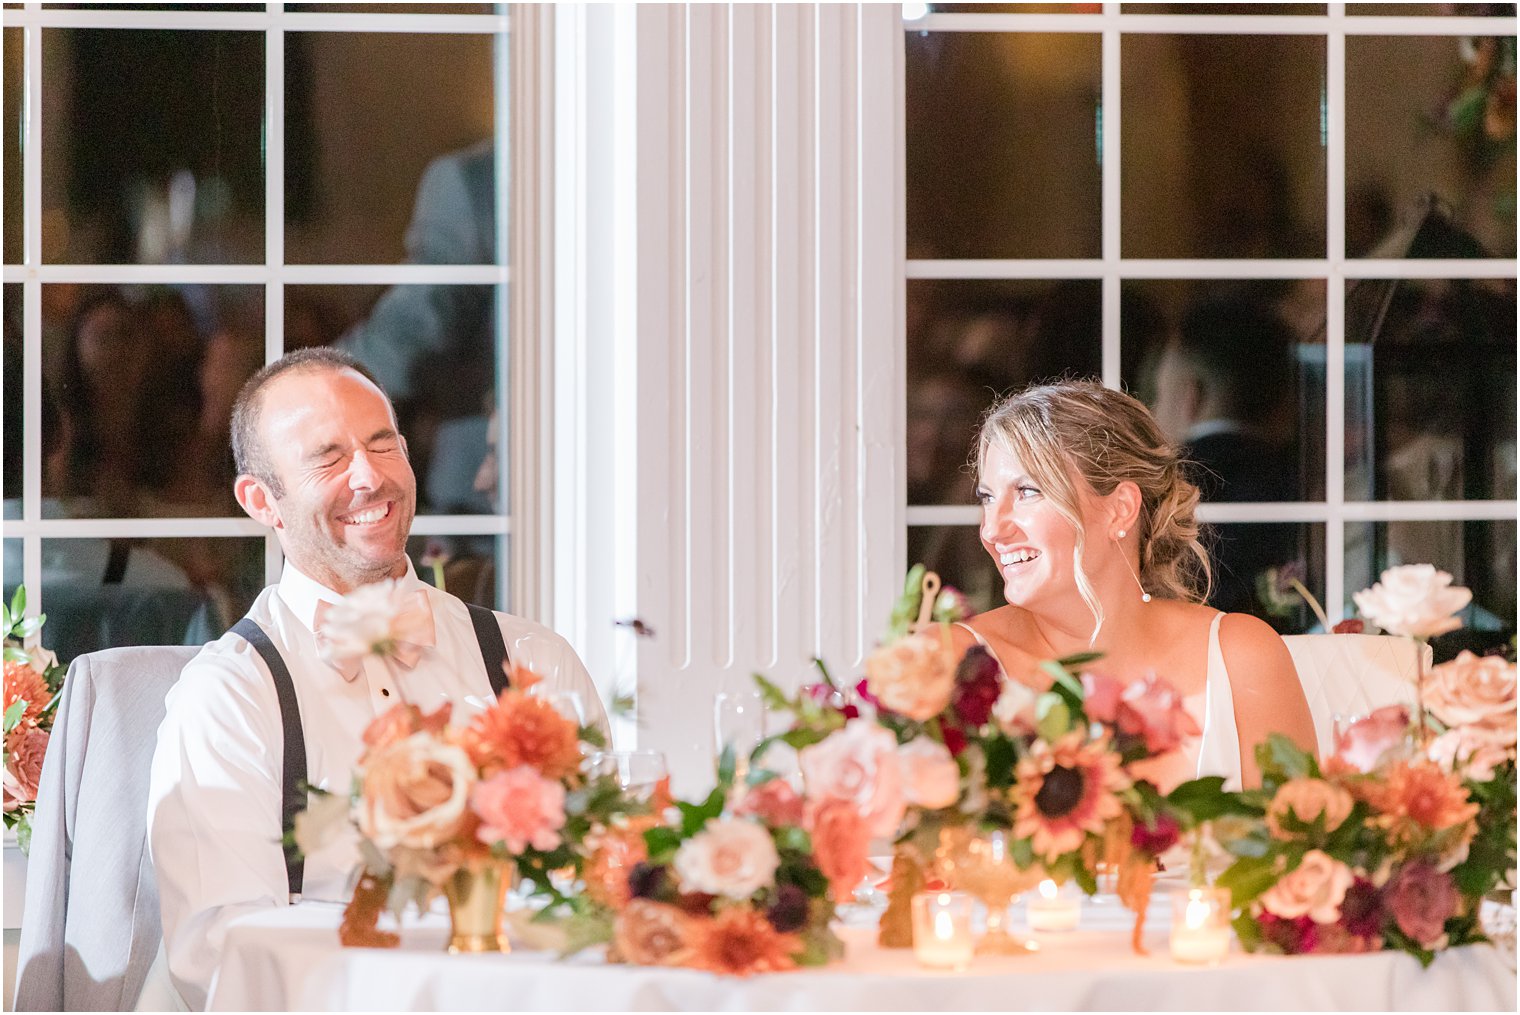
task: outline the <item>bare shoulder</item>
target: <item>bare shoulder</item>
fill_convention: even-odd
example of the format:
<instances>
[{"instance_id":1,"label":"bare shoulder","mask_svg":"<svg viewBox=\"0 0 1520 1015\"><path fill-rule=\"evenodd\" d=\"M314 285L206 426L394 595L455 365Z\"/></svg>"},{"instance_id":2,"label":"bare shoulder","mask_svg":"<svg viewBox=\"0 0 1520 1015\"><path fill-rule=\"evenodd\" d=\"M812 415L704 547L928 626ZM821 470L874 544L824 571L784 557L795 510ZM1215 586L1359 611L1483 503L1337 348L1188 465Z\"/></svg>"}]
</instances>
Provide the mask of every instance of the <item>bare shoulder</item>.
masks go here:
<instances>
[{"instance_id":1,"label":"bare shoulder","mask_svg":"<svg viewBox=\"0 0 1520 1015\"><path fill-rule=\"evenodd\" d=\"M1256 617L1247 614L1227 613L1220 624L1220 647L1229 664L1237 660L1253 668L1265 666L1274 668L1285 666L1292 672L1291 655L1282 639L1272 627Z\"/></svg>"}]
</instances>

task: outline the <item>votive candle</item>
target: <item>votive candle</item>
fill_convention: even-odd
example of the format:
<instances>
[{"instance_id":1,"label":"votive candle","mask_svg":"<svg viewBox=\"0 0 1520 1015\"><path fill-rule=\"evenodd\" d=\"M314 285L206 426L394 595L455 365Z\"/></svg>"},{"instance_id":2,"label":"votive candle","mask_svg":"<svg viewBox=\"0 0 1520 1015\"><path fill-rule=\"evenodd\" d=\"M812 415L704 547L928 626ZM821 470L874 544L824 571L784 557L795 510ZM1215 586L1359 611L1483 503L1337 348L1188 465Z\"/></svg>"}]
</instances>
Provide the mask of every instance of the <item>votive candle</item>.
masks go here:
<instances>
[{"instance_id":1,"label":"votive candle","mask_svg":"<svg viewBox=\"0 0 1520 1015\"><path fill-rule=\"evenodd\" d=\"M964 969L969 966L974 953L974 941L972 928L973 900L969 894L958 892L919 892L912 897L913 939L915 955L920 963L931 968Z\"/></svg>"},{"instance_id":2,"label":"votive candle","mask_svg":"<svg viewBox=\"0 0 1520 1015\"><path fill-rule=\"evenodd\" d=\"M1170 935L1170 953L1177 962L1200 964L1217 964L1227 955L1230 947L1230 894L1227 890L1211 888L1189 888L1172 891L1172 921Z\"/></svg>"},{"instance_id":3,"label":"votive candle","mask_svg":"<svg viewBox=\"0 0 1520 1015\"><path fill-rule=\"evenodd\" d=\"M1051 932L1063 932L1076 930L1080 920L1081 905L1072 885L1059 885L1053 880L1047 879L1040 882L1037 891L1029 896L1027 907L1027 924L1032 931Z\"/></svg>"}]
</instances>

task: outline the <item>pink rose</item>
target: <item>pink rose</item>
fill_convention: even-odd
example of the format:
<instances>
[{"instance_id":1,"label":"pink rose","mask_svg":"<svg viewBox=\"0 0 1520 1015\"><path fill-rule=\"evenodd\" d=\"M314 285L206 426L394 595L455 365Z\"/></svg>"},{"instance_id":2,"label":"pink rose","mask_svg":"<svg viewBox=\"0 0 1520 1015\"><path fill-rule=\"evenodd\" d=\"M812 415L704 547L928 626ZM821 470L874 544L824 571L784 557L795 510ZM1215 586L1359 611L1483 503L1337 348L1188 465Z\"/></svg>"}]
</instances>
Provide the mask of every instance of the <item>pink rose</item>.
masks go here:
<instances>
[{"instance_id":1,"label":"pink rose","mask_svg":"<svg viewBox=\"0 0 1520 1015\"><path fill-rule=\"evenodd\" d=\"M1458 896L1450 876L1425 863L1409 863L1399 869L1385 888L1384 901L1400 930L1408 937L1426 947L1435 946L1444 933L1444 922L1456 911Z\"/></svg>"},{"instance_id":2,"label":"pink rose","mask_svg":"<svg viewBox=\"0 0 1520 1015\"><path fill-rule=\"evenodd\" d=\"M1037 724L1037 707L1039 696L1033 689L1013 678L1004 678L998 697L992 707L992 717L1003 732L1011 736L1018 736L1035 732Z\"/></svg>"},{"instance_id":3,"label":"pink rose","mask_svg":"<svg viewBox=\"0 0 1520 1015\"><path fill-rule=\"evenodd\" d=\"M955 684L956 662L948 640L937 629L909 635L873 651L865 661L866 678L870 691L881 707L918 721L924 721L942 712L949 704Z\"/></svg>"},{"instance_id":4,"label":"pink rose","mask_svg":"<svg viewBox=\"0 0 1520 1015\"><path fill-rule=\"evenodd\" d=\"M1371 773L1386 753L1406 744L1410 723L1408 708L1402 705L1389 705L1375 710L1337 733L1335 745L1335 756L1358 771Z\"/></svg>"},{"instance_id":5,"label":"pink rose","mask_svg":"<svg viewBox=\"0 0 1520 1015\"><path fill-rule=\"evenodd\" d=\"M1478 782L1486 782L1493 778L1494 770L1511 757L1514 732L1513 727L1508 731L1511 747L1494 741L1494 734L1503 735L1503 731L1497 731L1478 725L1456 727L1439 736L1430 744L1429 753L1432 760L1449 770L1458 772L1463 779Z\"/></svg>"},{"instance_id":6,"label":"pink rose","mask_svg":"<svg viewBox=\"0 0 1520 1015\"><path fill-rule=\"evenodd\" d=\"M1265 911L1282 918L1291 919L1307 916L1321 925L1339 921L1341 902L1355 878L1349 867L1319 850L1308 850L1298 867L1286 874L1260 898Z\"/></svg>"},{"instance_id":7,"label":"pink rose","mask_svg":"<svg viewBox=\"0 0 1520 1015\"><path fill-rule=\"evenodd\" d=\"M1083 672L1080 678L1084 693L1083 709L1090 720L1111 725L1116 723L1120 701L1125 687L1118 681L1105 675L1091 672Z\"/></svg>"},{"instance_id":8,"label":"pink rose","mask_svg":"<svg viewBox=\"0 0 1520 1015\"><path fill-rule=\"evenodd\" d=\"M1286 831L1280 822L1290 813L1301 823L1311 824L1322 815L1326 832L1332 832L1342 824L1349 815L1354 805L1353 797L1345 789L1320 779L1297 778L1280 785L1267 810L1266 821L1272 835L1279 838L1292 838L1301 833Z\"/></svg>"},{"instance_id":9,"label":"pink rose","mask_svg":"<svg viewBox=\"0 0 1520 1015\"><path fill-rule=\"evenodd\" d=\"M952 806L960 797L960 769L945 746L927 737L919 737L897 748L897 759L901 768L903 795L908 804L934 810Z\"/></svg>"},{"instance_id":10,"label":"pink rose","mask_svg":"<svg viewBox=\"0 0 1520 1015\"><path fill-rule=\"evenodd\" d=\"M5 746L8 757L4 772L3 807L7 812L36 799L44 757L49 738L49 733L30 723L25 723L16 727L6 738Z\"/></svg>"},{"instance_id":11,"label":"pink rose","mask_svg":"<svg viewBox=\"0 0 1520 1015\"><path fill-rule=\"evenodd\" d=\"M522 765L500 771L471 790L470 805L482 822L476 833L478 839L485 844L504 843L509 853L520 853L530 846L539 851L553 850L561 841L559 831L565 824L565 788L560 782L543 777L531 766Z\"/></svg>"},{"instance_id":12,"label":"pink rose","mask_svg":"<svg viewBox=\"0 0 1520 1015\"><path fill-rule=\"evenodd\" d=\"M830 799L846 800L858 807L872 835L879 838L894 835L905 811L896 741L892 733L872 720L848 720L844 727L820 742L802 749L798 754L808 797L814 806Z\"/></svg>"},{"instance_id":13,"label":"pink rose","mask_svg":"<svg viewBox=\"0 0 1520 1015\"><path fill-rule=\"evenodd\" d=\"M1148 752L1153 755L1163 754L1181 747L1184 737L1196 737L1202 733L1195 718L1186 711L1182 698L1169 683L1151 674L1124 687L1117 710L1117 725L1122 732L1143 736Z\"/></svg>"},{"instance_id":14,"label":"pink rose","mask_svg":"<svg viewBox=\"0 0 1520 1015\"><path fill-rule=\"evenodd\" d=\"M1498 656L1480 657L1463 650L1455 659L1432 668L1425 679L1424 698L1427 708L1447 726L1502 723L1508 730L1511 745L1514 741L1516 713L1516 665Z\"/></svg>"},{"instance_id":15,"label":"pink rose","mask_svg":"<svg viewBox=\"0 0 1520 1015\"><path fill-rule=\"evenodd\" d=\"M1353 596L1362 617L1391 634L1420 638L1430 638L1458 629L1462 622L1453 615L1468 606L1472 595L1469 589L1451 584L1453 576L1428 564L1397 566L1384 571L1379 582Z\"/></svg>"},{"instance_id":16,"label":"pink rose","mask_svg":"<svg viewBox=\"0 0 1520 1015\"><path fill-rule=\"evenodd\" d=\"M735 815L740 817L755 816L772 826L801 825L803 818L803 800L785 779L774 778L748 790L734 809Z\"/></svg>"},{"instance_id":17,"label":"pink rose","mask_svg":"<svg viewBox=\"0 0 1520 1015\"><path fill-rule=\"evenodd\" d=\"M683 843L675 854L673 865L685 891L743 900L774 884L780 858L771 835L765 828L750 819L725 818L708 822L704 829Z\"/></svg>"}]
</instances>

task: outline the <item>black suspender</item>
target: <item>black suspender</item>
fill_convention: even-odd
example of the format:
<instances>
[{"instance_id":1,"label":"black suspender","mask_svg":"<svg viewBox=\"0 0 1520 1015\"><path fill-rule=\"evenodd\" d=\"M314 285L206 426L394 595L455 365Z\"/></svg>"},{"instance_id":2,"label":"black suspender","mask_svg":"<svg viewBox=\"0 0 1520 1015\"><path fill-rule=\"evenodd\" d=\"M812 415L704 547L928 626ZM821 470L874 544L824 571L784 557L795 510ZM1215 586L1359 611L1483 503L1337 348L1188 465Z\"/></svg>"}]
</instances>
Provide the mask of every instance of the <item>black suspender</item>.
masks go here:
<instances>
[{"instance_id":1,"label":"black suspender","mask_svg":"<svg viewBox=\"0 0 1520 1015\"><path fill-rule=\"evenodd\" d=\"M231 630L245 639L262 658L274 681L280 710L284 741L282 784L282 830L287 836L293 833L295 816L307 807L307 764L305 738L293 681L282 656L262 628L248 617L243 617ZM509 658L499 625L492 610L466 603L493 694L499 696L510 684L507 669ZM284 847L290 902L300 902L304 875L304 857L292 845Z\"/></svg>"},{"instance_id":2,"label":"black suspender","mask_svg":"<svg viewBox=\"0 0 1520 1015\"><path fill-rule=\"evenodd\" d=\"M278 699L284 738L282 788L282 831L287 835L293 833L295 815L307 807L307 764L304 734L292 678L279 652L261 627L247 616L234 625L232 630L247 640L263 659L274 681ZM292 844L284 846L290 899L292 903L298 902L302 891L304 871L304 858Z\"/></svg>"}]
</instances>

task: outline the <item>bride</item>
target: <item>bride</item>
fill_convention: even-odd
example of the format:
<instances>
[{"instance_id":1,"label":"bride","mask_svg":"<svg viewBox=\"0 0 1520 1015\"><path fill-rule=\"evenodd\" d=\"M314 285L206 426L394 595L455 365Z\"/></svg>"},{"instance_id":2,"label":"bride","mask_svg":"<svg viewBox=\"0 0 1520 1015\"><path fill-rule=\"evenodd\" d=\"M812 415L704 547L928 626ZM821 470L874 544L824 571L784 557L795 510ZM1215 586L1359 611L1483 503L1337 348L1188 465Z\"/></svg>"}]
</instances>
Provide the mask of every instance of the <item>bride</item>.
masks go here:
<instances>
[{"instance_id":1,"label":"bride","mask_svg":"<svg viewBox=\"0 0 1520 1015\"><path fill-rule=\"evenodd\" d=\"M990 650L1010 677L1042 690L1050 681L1038 670L1038 661L1092 651L1104 653L1093 667L1126 684L1153 672L1174 686L1202 732L1173 754L1155 760L1147 774L1163 789L1199 775L1225 775L1227 789L1260 783L1253 747L1276 731L1312 751L1316 741L1311 716L1289 652L1280 637L1265 623L1246 614L1224 614L1203 605L1209 575L1195 514L1199 490L1183 476L1178 455L1146 407L1133 397L1092 382L1064 382L1027 389L996 404L982 423L977 445L977 497L982 506L981 542L1000 568L1007 605L977 616L956 632L962 650L977 642Z\"/></svg>"}]
</instances>

